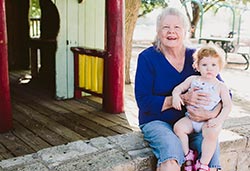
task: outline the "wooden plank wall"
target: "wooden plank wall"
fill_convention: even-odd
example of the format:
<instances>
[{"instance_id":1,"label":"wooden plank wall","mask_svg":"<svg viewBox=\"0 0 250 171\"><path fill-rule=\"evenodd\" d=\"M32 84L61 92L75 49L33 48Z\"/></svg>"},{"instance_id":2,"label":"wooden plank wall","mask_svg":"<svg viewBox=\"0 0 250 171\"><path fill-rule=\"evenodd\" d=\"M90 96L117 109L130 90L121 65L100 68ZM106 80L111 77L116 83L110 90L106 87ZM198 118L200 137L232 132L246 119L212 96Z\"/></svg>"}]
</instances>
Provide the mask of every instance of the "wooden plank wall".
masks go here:
<instances>
[{"instance_id":1,"label":"wooden plank wall","mask_svg":"<svg viewBox=\"0 0 250 171\"><path fill-rule=\"evenodd\" d=\"M79 45L81 46L85 46L91 48L104 49L105 43L105 33L104 35L105 27L105 0L86 0L85 3L80 5L79 16Z\"/></svg>"},{"instance_id":2,"label":"wooden plank wall","mask_svg":"<svg viewBox=\"0 0 250 171\"><path fill-rule=\"evenodd\" d=\"M58 38L58 49L56 57L56 94L58 99L64 99L73 97L74 84L73 79L73 54L70 50L70 47L75 46L83 46L87 47L92 48L104 49L105 45L105 33L104 35L105 27L105 0L86 0L79 4L77 1L65 0L55 1L60 14L61 21L60 26L60 30Z\"/></svg>"}]
</instances>

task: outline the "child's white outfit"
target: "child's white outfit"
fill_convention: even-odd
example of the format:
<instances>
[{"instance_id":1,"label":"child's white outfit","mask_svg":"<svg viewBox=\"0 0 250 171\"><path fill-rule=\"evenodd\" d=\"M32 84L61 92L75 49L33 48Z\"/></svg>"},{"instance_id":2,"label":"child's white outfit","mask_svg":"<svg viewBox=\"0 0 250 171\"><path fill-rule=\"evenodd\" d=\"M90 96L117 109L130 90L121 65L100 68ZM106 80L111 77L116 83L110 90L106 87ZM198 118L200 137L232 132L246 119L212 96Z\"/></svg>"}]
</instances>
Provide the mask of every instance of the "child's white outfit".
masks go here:
<instances>
[{"instance_id":1,"label":"child's white outfit","mask_svg":"<svg viewBox=\"0 0 250 171\"><path fill-rule=\"evenodd\" d=\"M216 85L214 85L208 82L204 82L199 80L200 79L194 79L191 84L191 86L190 88L198 87L200 90L197 91L204 92L210 94L210 98L211 100L209 104L205 106L201 106L206 110L213 110L216 105L221 101L220 95L218 93L218 89L217 91ZM205 122L200 122L192 121L193 128L195 132L200 132L204 123ZM186 112L186 116L190 115L188 114L190 113Z\"/></svg>"}]
</instances>

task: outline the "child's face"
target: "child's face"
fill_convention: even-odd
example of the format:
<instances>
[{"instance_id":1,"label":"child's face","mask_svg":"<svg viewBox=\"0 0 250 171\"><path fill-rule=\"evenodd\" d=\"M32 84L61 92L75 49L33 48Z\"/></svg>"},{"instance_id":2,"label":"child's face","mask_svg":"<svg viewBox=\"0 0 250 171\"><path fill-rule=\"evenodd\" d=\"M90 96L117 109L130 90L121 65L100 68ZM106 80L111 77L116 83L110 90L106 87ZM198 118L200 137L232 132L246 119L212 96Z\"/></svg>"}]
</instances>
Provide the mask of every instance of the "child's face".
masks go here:
<instances>
[{"instance_id":1,"label":"child's face","mask_svg":"<svg viewBox=\"0 0 250 171\"><path fill-rule=\"evenodd\" d=\"M199 71L202 77L208 79L215 78L218 74L220 70L219 61L219 59L217 58L213 58L215 57L207 56L209 57L205 57L200 60L197 70Z\"/></svg>"}]
</instances>

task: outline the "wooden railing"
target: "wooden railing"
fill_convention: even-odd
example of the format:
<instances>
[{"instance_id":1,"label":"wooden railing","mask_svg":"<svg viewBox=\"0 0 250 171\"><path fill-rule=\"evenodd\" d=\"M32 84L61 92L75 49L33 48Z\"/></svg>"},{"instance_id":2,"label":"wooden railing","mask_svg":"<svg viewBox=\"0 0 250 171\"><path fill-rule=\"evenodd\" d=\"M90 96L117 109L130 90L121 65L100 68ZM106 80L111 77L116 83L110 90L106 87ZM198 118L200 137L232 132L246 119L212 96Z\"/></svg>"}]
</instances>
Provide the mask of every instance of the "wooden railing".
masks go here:
<instances>
[{"instance_id":1,"label":"wooden railing","mask_svg":"<svg viewBox=\"0 0 250 171\"><path fill-rule=\"evenodd\" d=\"M29 22L30 26L30 37L33 38L39 38L40 36L40 18L30 18L30 24Z\"/></svg>"},{"instance_id":2,"label":"wooden railing","mask_svg":"<svg viewBox=\"0 0 250 171\"><path fill-rule=\"evenodd\" d=\"M104 96L103 95L104 72L104 59L107 55L107 52L103 50L92 49L80 47L72 47L71 49L74 54L74 98L78 98L82 97L82 92L84 92L100 97Z\"/></svg>"}]
</instances>

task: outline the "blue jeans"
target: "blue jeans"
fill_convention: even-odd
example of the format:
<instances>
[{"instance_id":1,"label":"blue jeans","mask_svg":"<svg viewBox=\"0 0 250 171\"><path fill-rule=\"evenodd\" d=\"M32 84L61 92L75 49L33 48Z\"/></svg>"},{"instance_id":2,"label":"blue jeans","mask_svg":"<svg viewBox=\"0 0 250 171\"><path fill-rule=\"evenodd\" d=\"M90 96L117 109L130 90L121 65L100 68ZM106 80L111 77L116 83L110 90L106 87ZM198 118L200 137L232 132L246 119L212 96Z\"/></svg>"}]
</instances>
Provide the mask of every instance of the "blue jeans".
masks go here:
<instances>
[{"instance_id":1,"label":"blue jeans","mask_svg":"<svg viewBox=\"0 0 250 171\"><path fill-rule=\"evenodd\" d=\"M173 129L173 127L169 124L165 122L156 120L142 125L140 125L141 130L144 135L144 139L149 142L150 147L152 148L153 152L156 157L158 161L157 166L166 161L169 160L173 159L177 161L180 166L185 162L184 153L182 147L181 142L178 137L174 134ZM200 158L201 151L202 137L202 133L194 133L190 135L189 136L189 143L190 148L198 151ZM211 168L216 168L221 169L219 158L220 155L219 146L217 142L217 147L212 159L211 160L209 164L210 169Z\"/></svg>"}]
</instances>

